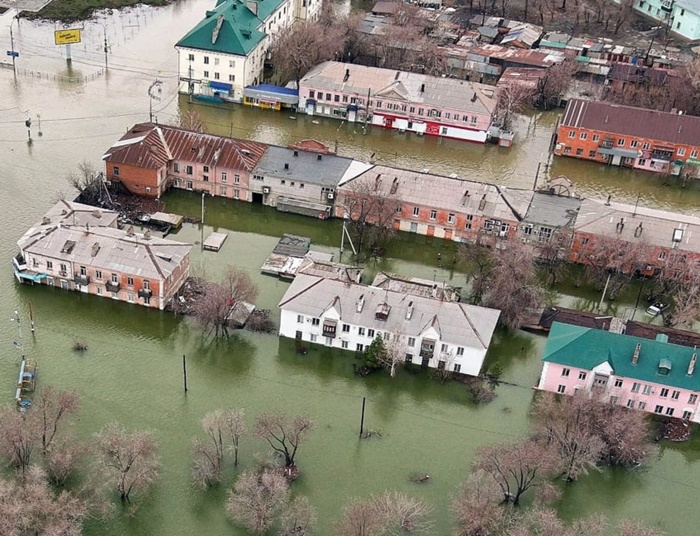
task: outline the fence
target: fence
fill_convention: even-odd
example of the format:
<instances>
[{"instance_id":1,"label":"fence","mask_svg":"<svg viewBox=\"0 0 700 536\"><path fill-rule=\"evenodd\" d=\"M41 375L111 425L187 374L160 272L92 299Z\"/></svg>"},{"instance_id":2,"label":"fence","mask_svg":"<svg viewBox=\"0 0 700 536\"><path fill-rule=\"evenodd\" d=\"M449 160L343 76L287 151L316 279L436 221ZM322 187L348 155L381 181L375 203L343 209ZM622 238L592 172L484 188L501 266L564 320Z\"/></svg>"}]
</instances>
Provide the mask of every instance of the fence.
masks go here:
<instances>
[{"instance_id":1,"label":"fence","mask_svg":"<svg viewBox=\"0 0 700 536\"><path fill-rule=\"evenodd\" d=\"M96 72L85 76L69 76L52 73L46 73L38 71L34 71L20 68L16 68L16 74L20 76L46 80L64 82L76 84L84 84L90 81L96 80L104 75L104 69L100 69ZM0 68L9 69L13 68L12 63L6 62L0 62Z\"/></svg>"}]
</instances>

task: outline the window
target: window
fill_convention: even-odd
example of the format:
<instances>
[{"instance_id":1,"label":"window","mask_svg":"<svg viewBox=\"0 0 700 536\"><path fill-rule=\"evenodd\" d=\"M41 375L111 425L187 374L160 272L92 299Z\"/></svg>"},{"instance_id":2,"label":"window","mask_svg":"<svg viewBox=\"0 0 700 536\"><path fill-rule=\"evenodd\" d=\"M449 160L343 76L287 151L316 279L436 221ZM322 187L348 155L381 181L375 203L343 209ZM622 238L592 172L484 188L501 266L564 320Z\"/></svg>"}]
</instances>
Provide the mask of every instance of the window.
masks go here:
<instances>
[{"instance_id":1,"label":"window","mask_svg":"<svg viewBox=\"0 0 700 536\"><path fill-rule=\"evenodd\" d=\"M638 402L638 409L643 411L644 410L646 409L646 402L642 401Z\"/></svg>"},{"instance_id":2,"label":"window","mask_svg":"<svg viewBox=\"0 0 700 536\"><path fill-rule=\"evenodd\" d=\"M638 143L638 141L636 140L632 140L630 143L630 147L635 148L637 147Z\"/></svg>"},{"instance_id":3,"label":"window","mask_svg":"<svg viewBox=\"0 0 700 536\"><path fill-rule=\"evenodd\" d=\"M234 199L239 199L240 197L240 190L238 189L234 189Z\"/></svg>"},{"instance_id":4,"label":"window","mask_svg":"<svg viewBox=\"0 0 700 536\"><path fill-rule=\"evenodd\" d=\"M646 141L643 145L643 149L646 150L648 150L650 146L651 145L647 142Z\"/></svg>"},{"instance_id":5,"label":"window","mask_svg":"<svg viewBox=\"0 0 700 536\"><path fill-rule=\"evenodd\" d=\"M375 330L370 328L368 328L367 332L367 336L370 338L374 338L375 334Z\"/></svg>"},{"instance_id":6,"label":"window","mask_svg":"<svg viewBox=\"0 0 700 536\"><path fill-rule=\"evenodd\" d=\"M235 174L234 177L234 184L239 184L240 182L240 176L237 174Z\"/></svg>"},{"instance_id":7,"label":"window","mask_svg":"<svg viewBox=\"0 0 700 536\"><path fill-rule=\"evenodd\" d=\"M209 171L209 167L208 165L204 165L203 167L203 171L204 173L208 173Z\"/></svg>"},{"instance_id":8,"label":"window","mask_svg":"<svg viewBox=\"0 0 700 536\"><path fill-rule=\"evenodd\" d=\"M633 399L629 399L627 402L627 407L629 408L633 408L634 406L634 401Z\"/></svg>"},{"instance_id":9,"label":"window","mask_svg":"<svg viewBox=\"0 0 700 536\"><path fill-rule=\"evenodd\" d=\"M570 373L570 369L568 368L563 368L562 371L561 376L564 377L568 377Z\"/></svg>"},{"instance_id":10,"label":"window","mask_svg":"<svg viewBox=\"0 0 700 536\"><path fill-rule=\"evenodd\" d=\"M348 341L344 340L342 341L341 342L341 347L344 349L348 349L349 343L348 345Z\"/></svg>"},{"instance_id":11,"label":"window","mask_svg":"<svg viewBox=\"0 0 700 536\"><path fill-rule=\"evenodd\" d=\"M408 354L408 352L405 356L405 363L410 364L412 363L412 354Z\"/></svg>"},{"instance_id":12,"label":"window","mask_svg":"<svg viewBox=\"0 0 700 536\"><path fill-rule=\"evenodd\" d=\"M312 318L312 324L313 326L317 326L320 325L320 319L318 318Z\"/></svg>"},{"instance_id":13,"label":"window","mask_svg":"<svg viewBox=\"0 0 700 536\"><path fill-rule=\"evenodd\" d=\"M616 405L618 401L618 397L616 396L610 396L610 404L615 405Z\"/></svg>"},{"instance_id":14,"label":"window","mask_svg":"<svg viewBox=\"0 0 700 536\"><path fill-rule=\"evenodd\" d=\"M596 156L596 151L594 150L590 150L588 154L588 157L591 158L595 158Z\"/></svg>"},{"instance_id":15,"label":"window","mask_svg":"<svg viewBox=\"0 0 700 536\"><path fill-rule=\"evenodd\" d=\"M646 159L639 159L638 161L638 165L643 166L647 165L646 164Z\"/></svg>"},{"instance_id":16,"label":"window","mask_svg":"<svg viewBox=\"0 0 700 536\"><path fill-rule=\"evenodd\" d=\"M583 154L583 150L582 148L578 148L577 150L576 148L576 156L582 156Z\"/></svg>"},{"instance_id":17,"label":"window","mask_svg":"<svg viewBox=\"0 0 700 536\"><path fill-rule=\"evenodd\" d=\"M464 354L464 347L457 347L456 355L459 356L463 356Z\"/></svg>"},{"instance_id":18,"label":"window","mask_svg":"<svg viewBox=\"0 0 700 536\"><path fill-rule=\"evenodd\" d=\"M455 364L454 367L454 372L459 373L461 372L461 364Z\"/></svg>"},{"instance_id":19,"label":"window","mask_svg":"<svg viewBox=\"0 0 700 536\"><path fill-rule=\"evenodd\" d=\"M641 384L637 382L634 382L632 387L631 392L636 393L638 393L640 390Z\"/></svg>"},{"instance_id":20,"label":"window","mask_svg":"<svg viewBox=\"0 0 700 536\"><path fill-rule=\"evenodd\" d=\"M101 270L96 270L95 272L95 276L97 280L102 280L102 274Z\"/></svg>"},{"instance_id":21,"label":"window","mask_svg":"<svg viewBox=\"0 0 700 536\"><path fill-rule=\"evenodd\" d=\"M285 185L286 184L286 180L282 179L281 181L281 185Z\"/></svg>"},{"instance_id":22,"label":"window","mask_svg":"<svg viewBox=\"0 0 700 536\"><path fill-rule=\"evenodd\" d=\"M227 194L227 187L225 186L220 186L219 189L219 194L222 196L226 196Z\"/></svg>"},{"instance_id":23,"label":"window","mask_svg":"<svg viewBox=\"0 0 700 536\"><path fill-rule=\"evenodd\" d=\"M475 125L476 124L478 120L477 116L472 116L471 119L470 123L473 125Z\"/></svg>"},{"instance_id":24,"label":"window","mask_svg":"<svg viewBox=\"0 0 700 536\"><path fill-rule=\"evenodd\" d=\"M592 141L596 142L599 141L600 137L598 134L594 134L592 138Z\"/></svg>"},{"instance_id":25,"label":"window","mask_svg":"<svg viewBox=\"0 0 700 536\"><path fill-rule=\"evenodd\" d=\"M667 388L662 388L660 393L660 397L665 398L667 398L669 393L669 389Z\"/></svg>"},{"instance_id":26,"label":"window","mask_svg":"<svg viewBox=\"0 0 700 536\"><path fill-rule=\"evenodd\" d=\"M363 327L359 327L358 330L358 335L363 336L365 335L365 328Z\"/></svg>"},{"instance_id":27,"label":"window","mask_svg":"<svg viewBox=\"0 0 700 536\"><path fill-rule=\"evenodd\" d=\"M175 162L173 164L173 172L178 173L179 173L179 163Z\"/></svg>"},{"instance_id":28,"label":"window","mask_svg":"<svg viewBox=\"0 0 700 536\"><path fill-rule=\"evenodd\" d=\"M302 189L304 188L304 183L300 183L299 188Z\"/></svg>"},{"instance_id":29,"label":"window","mask_svg":"<svg viewBox=\"0 0 700 536\"><path fill-rule=\"evenodd\" d=\"M616 379L614 385L614 387L618 388L622 387L623 383L623 380L621 379Z\"/></svg>"},{"instance_id":30,"label":"window","mask_svg":"<svg viewBox=\"0 0 700 536\"><path fill-rule=\"evenodd\" d=\"M441 352L445 353L446 352L448 351L448 345L444 343L442 343L441 346Z\"/></svg>"},{"instance_id":31,"label":"window","mask_svg":"<svg viewBox=\"0 0 700 536\"><path fill-rule=\"evenodd\" d=\"M625 139L623 138L618 138L617 143L618 146L624 146L625 144Z\"/></svg>"},{"instance_id":32,"label":"window","mask_svg":"<svg viewBox=\"0 0 700 536\"><path fill-rule=\"evenodd\" d=\"M113 175L115 176L119 176L119 168L118 166L114 166L113 169Z\"/></svg>"},{"instance_id":33,"label":"window","mask_svg":"<svg viewBox=\"0 0 700 536\"><path fill-rule=\"evenodd\" d=\"M331 101L331 95L330 93L326 93L326 97L325 100L330 101Z\"/></svg>"},{"instance_id":34,"label":"window","mask_svg":"<svg viewBox=\"0 0 700 536\"><path fill-rule=\"evenodd\" d=\"M119 282L119 278L117 274L116 273L112 273L111 276L111 281L113 284L117 284Z\"/></svg>"},{"instance_id":35,"label":"window","mask_svg":"<svg viewBox=\"0 0 700 536\"><path fill-rule=\"evenodd\" d=\"M660 260L664 260L666 257L666 253L665 251L661 251L658 256L659 261Z\"/></svg>"},{"instance_id":36,"label":"window","mask_svg":"<svg viewBox=\"0 0 700 536\"><path fill-rule=\"evenodd\" d=\"M335 96L334 94L334 102L340 102L340 95L336 94Z\"/></svg>"},{"instance_id":37,"label":"window","mask_svg":"<svg viewBox=\"0 0 700 536\"><path fill-rule=\"evenodd\" d=\"M408 340L407 345L410 347L414 347L415 345L415 338L413 337L408 337Z\"/></svg>"},{"instance_id":38,"label":"window","mask_svg":"<svg viewBox=\"0 0 700 536\"><path fill-rule=\"evenodd\" d=\"M430 220L435 220L437 216L437 211L435 210L431 210L430 213Z\"/></svg>"},{"instance_id":39,"label":"window","mask_svg":"<svg viewBox=\"0 0 700 536\"><path fill-rule=\"evenodd\" d=\"M128 296L128 302L133 303L135 300L135 295L133 293L129 293Z\"/></svg>"},{"instance_id":40,"label":"window","mask_svg":"<svg viewBox=\"0 0 700 536\"><path fill-rule=\"evenodd\" d=\"M214 79L216 80L220 79L220 73L216 72L214 74Z\"/></svg>"},{"instance_id":41,"label":"window","mask_svg":"<svg viewBox=\"0 0 700 536\"><path fill-rule=\"evenodd\" d=\"M143 280L142 285L144 290L150 290L150 281L148 280Z\"/></svg>"},{"instance_id":42,"label":"window","mask_svg":"<svg viewBox=\"0 0 700 536\"><path fill-rule=\"evenodd\" d=\"M209 64L210 62L210 58L208 56L204 56L204 64Z\"/></svg>"},{"instance_id":43,"label":"window","mask_svg":"<svg viewBox=\"0 0 700 536\"><path fill-rule=\"evenodd\" d=\"M47 269L51 269L53 268L53 264L52 261L47 261Z\"/></svg>"},{"instance_id":44,"label":"window","mask_svg":"<svg viewBox=\"0 0 700 536\"><path fill-rule=\"evenodd\" d=\"M674 410L674 408L670 407L669 406L666 410L666 415L669 416L673 416Z\"/></svg>"},{"instance_id":45,"label":"window","mask_svg":"<svg viewBox=\"0 0 700 536\"><path fill-rule=\"evenodd\" d=\"M689 397L689 404L696 404L698 396L697 394L691 394Z\"/></svg>"},{"instance_id":46,"label":"window","mask_svg":"<svg viewBox=\"0 0 700 536\"><path fill-rule=\"evenodd\" d=\"M203 180L204 182L208 182L209 180L209 179L208 175L203 175Z\"/></svg>"},{"instance_id":47,"label":"window","mask_svg":"<svg viewBox=\"0 0 700 536\"><path fill-rule=\"evenodd\" d=\"M102 295L103 294L103 290L102 287L97 287L97 293L98 295Z\"/></svg>"},{"instance_id":48,"label":"window","mask_svg":"<svg viewBox=\"0 0 700 536\"><path fill-rule=\"evenodd\" d=\"M569 154L571 153L571 147L565 147L564 154L568 155Z\"/></svg>"},{"instance_id":49,"label":"window","mask_svg":"<svg viewBox=\"0 0 700 536\"><path fill-rule=\"evenodd\" d=\"M315 334L311 334L310 337L310 342L316 342L317 340L317 335Z\"/></svg>"},{"instance_id":50,"label":"window","mask_svg":"<svg viewBox=\"0 0 700 536\"><path fill-rule=\"evenodd\" d=\"M418 217L420 213L420 211L419 207L414 207L413 210L413 216Z\"/></svg>"},{"instance_id":51,"label":"window","mask_svg":"<svg viewBox=\"0 0 700 536\"><path fill-rule=\"evenodd\" d=\"M557 392L561 394L564 394L566 389L565 385L559 385L557 389Z\"/></svg>"},{"instance_id":52,"label":"window","mask_svg":"<svg viewBox=\"0 0 700 536\"><path fill-rule=\"evenodd\" d=\"M127 277L127 286L132 287L133 287L134 283L133 277Z\"/></svg>"},{"instance_id":53,"label":"window","mask_svg":"<svg viewBox=\"0 0 700 536\"><path fill-rule=\"evenodd\" d=\"M585 380L587 376L587 373L582 371L580 373L579 371L578 379L581 380Z\"/></svg>"},{"instance_id":54,"label":"window","mask_svg":"<svg viewBox=\"0 0 700 536\"><path fill-rule=\"evenodd\" d=\"M691 418L692 414L692 412L687 410L683 412L683 420L688 420Z\"/></svg>"},{"instance_id":55,"label":"window","mask_svg":"<svg viewBox=\"0 0 700 536\"><path fill-rule=\"evenodd\" d=\"M342 327L342 332L346 333L350 332L350 325L348 324L343 324Z\"/></svg>"},{"instance_id":56,"label":"window","mask_svg":"<svg viewBox=\"0 0 700 536\"><path fill-rule=\"evenodd\" d=\"M297 315L297 323L303 323L304 321L304 316L302 315Z\"/></svg>"},{"instance_id":57,"label":"window","mask_svg":"<svg viewBox=\"0 0 700 536\"><path fill-rule=\"evenodd\" d=\"M585 132L581 132L580 135L580 139L582 140L586 140L587 138L587 133Z\"/></svg>"},{"instance_id":58,"label":"window","mask_svg":"<svg viewBox=\"0 0 700 536\"><path fill-rule=\"evenodd\" d=\"M691 151L690 156L692 158L697 158L698 154L698 151L694 149L694 150Z\"/></svg>"},{"instance_id":59,"label":"window","mask_svg":"<svg viewBox=\"0 0 700 536\"><path fill-rule=\"evenodd\" d=\"M235 68L235 60L229 60L229 67L231 68Z\"/></svg>"},{"instance_id":60,"label":"window","mask_svg":"<svg viewBox=\"0 0 700 536\"><path fill-rule=\"evenodd\" d=\"M203 73L203 77L205 78L209 78L209 72L208 70L204 70Z\"/></svg>"},{"instance_id":61,"label":"window","mask_svg":"<svg viewBox=\"0 0 700 536\"><path fill-rule=\"evenodd\" d=\"M192 175L193 173L193 167L189 165L188 164L185 168L185 173L189 175Z\"/></svg>"},{"instance_id":62,"label":"window","mask_svg":"<svg viewBox=\"0 0 700 536\"><path fill-rule=\"evenodd\" d=\"M235 76L236 75L230 74L228 76L228 81L231 82L235 82Z\"/></svg>"},{"instance_id":63,"label":"window","mask_svg":"<svg viewBox=\"0 0 700 536\"><path fill-rule=\"evenodd\" d=\"M418 115L420 116L424 115L424 110L423 108L419 108L418 111Z\"/></svg>"},{"instance_id":64,"label":"window","mask_svg":"<svg viewBox=\"0 0 700 536\"><path fill-rule=\"evenodd\" d=\"M356 351L358 352L362 352L364 348L363 344L359 343L357 343L356 346Z\"/></svg>"},{"instance_id":65,"label":"window","mask_svg":"<svg viewBox=\"0 0 700 536\"><path fill-rule=\"evenodd\" d=\"M650 385L644 385L643 392L644 395L650 395L652 391L652 389Z\"/></svg>"},{"instance_id":66,"label":"window","mask_svg":"<svg viewBox=\"0 0 700 536\"><path fill-rule=\"evenodd\" d=\"M573 137L574 139L576 134L575 131L572 130L570 131L569 132L568 137L573 139Z\"/></svg>"},{"instance_id":67,"label":"window","mask_svg":"<svg viewBox=\"0 0 700 536\"><path fill-rule=\"evenodd\" d=\"M678 155L680 156L684 156L686 151L685 148L679 148L677 152Z\"/></svg>"},{"instance_id":68,"label":"window","mask_svg":"<svg viewBox=\"0 0 700 536\"><path fill-rule=\"evenodd\" d=\"M663 411L663 406L659 405L656 405L655 408L654 413L661 414Z\"/></svg>"},{"instance_id":69,"label":"window","mask_svg":"<svg viewBox=\"0 0 700 536\"><path fill-rule=\"evenodd\" d=\"M263 181L264 179L265 178L261 175L254 174L253 177L254 180L258 180Z\"/></svg>"},{"instance_id":70,"label":"window","mask_svg":"<svg viewBox=\"0 0 700 536\"><path fill-rule=\"evenodd\" d=\"M195 58L194 54L188 54L188 61L194 61L195 59Z\"/></svg>"},{"instance_id":71,"label":"window","mask_svg":"<svg viewBox=\"0 0 700 536\"><path fill-rule=\"evenodd\" d=\"M455 221L455 214L451 213L449 213L448 216L448 223L453 224Z\"/></svg>"},{"instance_id":72,"label":"window","mask_svg":"<svg viewBox=\"0 0 700 536\"><path fill-rule=\"evenodd\" d=\"M676 29L680 29L681 25L681 22L677 22L676 27Z\"/></svg>"},{"instance_id":73,"label":"window","mask_svg":"<svg viewBox=\"0 0 700 536\"><path fill-rule=\"evenodd\" d=\"M678 400L680 395L680 391L676 390L673 390L671 398L674 400Z\"/></svg>"},{"instance_id":74,"label":"window","mask_svg":"<svg viewBox=\"0 0 700 536\"><path fill-rule=\"evenodd\" d=\"M447 120L451 119L451 114L449 113L445 113L445 119Z\"/></svg>"}]
</instances>

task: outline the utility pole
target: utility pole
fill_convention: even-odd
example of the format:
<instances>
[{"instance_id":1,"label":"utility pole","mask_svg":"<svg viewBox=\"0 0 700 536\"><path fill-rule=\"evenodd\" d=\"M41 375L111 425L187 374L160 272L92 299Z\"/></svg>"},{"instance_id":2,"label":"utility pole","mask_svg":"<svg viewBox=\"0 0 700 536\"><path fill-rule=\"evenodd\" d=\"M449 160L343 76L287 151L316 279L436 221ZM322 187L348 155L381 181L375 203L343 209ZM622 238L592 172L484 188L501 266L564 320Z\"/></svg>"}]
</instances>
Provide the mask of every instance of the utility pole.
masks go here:
<instances>
[{"instance_id":1,"label":"utility pole","mask_svg":"<svg viewBox=\"0 0 700 536\"><path fill-rule=\"evenodd\" d=\"M201 213L201 232L200 251L203 251L204 237L204 229L205 207L205 198L206 192L202 191Z\"/></svg>"},{"instance_id":2,"label":"utility pole","mask_svg":"<svg viewBox=\"0 0 700 536\"><path fill-rule=\"evenodd\" d=\"M11 50L7 51L7 55L11 56L12 60L13 70L14 75L16 78L16 59L19 55L19 52L15 51L14 44L13 29L13 25L18 15L18 13L11 19L10 30L10 38Z\"/></svg>"},{"instance_id":3,"label":"utility pole","mask_svg":"<svg viewBox=\"0 0 700 536\"><path fill-rule=\"evenodd\" d=\"M188 392L187 381L186 357L184 353L182 362L183 368L184 389L185 394L186 393Z\"/></svg>"},{"instance_id":4,"label":"utility pole","mask_svg":"<svg viewBox=\"0 0 700 536\"><path fill-rule=\"evenodd\" d=\"M154 94L153 91L156 87L158 89L158 93L161 93L162 89L162 82L157 79L148 87L149 103L149 121L152 123L154 119L153 113L152 104L154 100L159 101L162 99L159 96Z\"/></svg>"},{"instance_id":5,"label":"utility pole","mask_svg":"<svg viewBox=\"0 0 700 536\"><path fill-rule=\"evenodd\" d=\"M108 66L108 52L109 48L107 36L107 32L106 25L103 23L98 23L102 25L104 33L104 52L105 66L105 70L107 70Z\"/></svg>"},{"instance_id":6,"label":"utility pole","mask_svg":"<svg viewBox=\"0 0 700 536\"><path fill-rule=\"evenodd\" d=\"M363 397L362 401L361 420L360 426L359 439L362 439L363 436L364 426L365 409L366 403L366 397Z\"/></svg>"}]
</instances>

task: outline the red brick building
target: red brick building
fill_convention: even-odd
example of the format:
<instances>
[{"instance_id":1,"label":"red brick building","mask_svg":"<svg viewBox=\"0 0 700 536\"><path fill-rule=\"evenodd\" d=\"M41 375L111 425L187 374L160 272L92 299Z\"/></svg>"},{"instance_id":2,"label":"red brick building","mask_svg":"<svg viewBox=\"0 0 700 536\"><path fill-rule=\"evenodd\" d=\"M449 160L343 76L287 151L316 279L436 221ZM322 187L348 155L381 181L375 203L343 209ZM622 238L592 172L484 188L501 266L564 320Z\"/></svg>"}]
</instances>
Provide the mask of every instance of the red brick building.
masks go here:
<instances>
[{"instance_id":1,"label":"red brick building","mask_svg":"<svg viewBox=\"0 0 700 536\"><path fill-rule=\"evenodd\" d=\"M697 176L700 165L700 117L687 116L680 113L670 113L600 102L572 99L568 103L557 129L555 154L594 161L610 165L630 167L651 172Z\"/></svg>"}]
</instances>

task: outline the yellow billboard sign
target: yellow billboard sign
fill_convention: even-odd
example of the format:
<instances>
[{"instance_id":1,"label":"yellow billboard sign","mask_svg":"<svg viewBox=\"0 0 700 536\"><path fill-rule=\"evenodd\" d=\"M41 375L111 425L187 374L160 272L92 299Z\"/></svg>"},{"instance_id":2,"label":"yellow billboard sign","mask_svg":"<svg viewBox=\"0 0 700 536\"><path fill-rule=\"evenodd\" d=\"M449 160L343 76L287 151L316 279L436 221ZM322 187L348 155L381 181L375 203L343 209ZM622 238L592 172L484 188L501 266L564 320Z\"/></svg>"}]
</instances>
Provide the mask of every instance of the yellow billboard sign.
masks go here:
<instances>
[{"instance_id":1,"label":"yellow billboard sign","mask_svg":"<svg viewBox=\"0 0 700 536\"><path fill-rule=\"evenodd\" d=\"M79 43L81 42L81 29L67 29L65 30L57 30L54 32L55 42L56 45L65 45Z\"/></svg>"}]
</instances>

